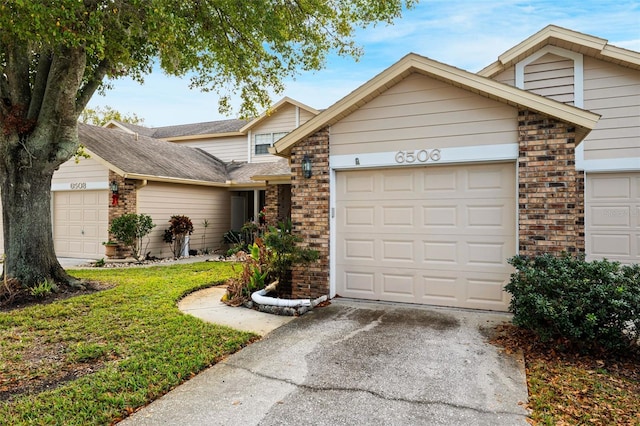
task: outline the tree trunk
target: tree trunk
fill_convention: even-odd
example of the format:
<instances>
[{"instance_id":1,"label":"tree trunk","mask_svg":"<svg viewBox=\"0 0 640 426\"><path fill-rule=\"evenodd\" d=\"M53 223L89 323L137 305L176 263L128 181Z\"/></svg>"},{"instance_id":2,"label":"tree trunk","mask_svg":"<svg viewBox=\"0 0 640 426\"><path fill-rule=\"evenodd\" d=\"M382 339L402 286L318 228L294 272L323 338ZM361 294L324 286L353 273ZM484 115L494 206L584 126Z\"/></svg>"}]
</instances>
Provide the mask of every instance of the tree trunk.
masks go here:
<instances>
[{"instance_id":1,"label":"tree trunk","mask_svg":"<svg viewBox=\"0 0 640 426\"><path fill-rule=\"evenodd\" d=\"M51 199L51 182L54 170L48 169L49 165L43 167L34 161L29 167L8 167L0 189L3 213L5 261L3 273L9 278L16 278L23 287L31 287L45 280L52 280L59 284L69 284L72 280L59 263L55 255L52 232Z\"/></svg>"}]
</instances>

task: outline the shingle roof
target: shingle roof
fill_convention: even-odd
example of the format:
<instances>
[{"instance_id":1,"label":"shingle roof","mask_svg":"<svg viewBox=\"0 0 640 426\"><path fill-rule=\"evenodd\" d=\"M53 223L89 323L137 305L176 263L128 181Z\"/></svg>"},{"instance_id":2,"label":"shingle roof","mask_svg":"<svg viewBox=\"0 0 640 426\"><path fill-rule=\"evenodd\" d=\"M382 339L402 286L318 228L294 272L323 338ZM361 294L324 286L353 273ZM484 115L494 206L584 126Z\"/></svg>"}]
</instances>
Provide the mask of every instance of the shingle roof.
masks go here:
<instances>
[{"instance_id":1,"label":"shingle roof","mask_svg":"<svg viewBox=\"0 0 640 426\"><path fill-rule=\"evenodd\" d=\"M254 176L276 176L291 175L291 170L287 159L278 159L277 161L265 163L243 163L233 162L227 164L227 170L230 180L234 183L240 184L243 183L256 183L251 178Z\"/></svg>"},{"instance_id":2,"label":"shingle roof","mask_svg":"<svg viewBox=\"0 0 640 426\"><path fill-rule=\"evenodd\" d=\"M78 129L81 143L86 146L89 151L126 174L154 177L158 177L216 183L226 183L228 179L225 163L213 156L199 149L159 140L138 134L137 136L120 131L79 123Z\"/></svg>"},{"instance_id":3,"label":"shingle roof","mask_svg":"<svg viewBox=\"0 0 640 426\"><path fill-rule=\"evenodd\" d=\"M237 132L249 122L249 120L233 119L222 120L180 125L166 126L151 128L122 122L118 122L118 124L138 134L159 139L177 137L215 134L232 133Z\"/></svg>"}]
</instances>

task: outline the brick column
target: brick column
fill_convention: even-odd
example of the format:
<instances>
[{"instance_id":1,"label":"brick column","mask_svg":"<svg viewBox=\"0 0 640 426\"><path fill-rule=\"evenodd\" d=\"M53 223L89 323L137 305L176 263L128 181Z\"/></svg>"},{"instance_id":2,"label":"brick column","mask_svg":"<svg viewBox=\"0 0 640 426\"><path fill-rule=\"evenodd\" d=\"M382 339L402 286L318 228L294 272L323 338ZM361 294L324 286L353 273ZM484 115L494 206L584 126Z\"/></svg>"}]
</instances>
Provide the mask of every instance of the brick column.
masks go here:
<instances>
[{"instance_id":1,"label":"brick column","mask_svg":"<svg viewBox=\"0 0 640 426\"><path fill-rule=\"evenodd\" d=\"M584 173L575 170L575 129L567 124L537 113L525 110L519 112L519 147L518 170L519 196L519 254L532 256L547 253L558 254L565 252L574 254L584 252L585 243L584 216Z\"/></svg>"},{"instance_id":2,"label":"brick column","mask_svg":"<svg viewBox=\"0 0 640 426\"><path fill-rule=\"evenodd\" d=\"M129 213L137 213L137 199L136 182L135 180L125 179L114 172L110 170L109 173L109 183L115 180L118 184L119 190L118 192L119 196L118 205L112 205L112 195L109 191L109 209L108 213L109 229L113 219ZM130 254L129 250L119 246L117 256L126 256ZM109 233L109 238L113 240L115 238Z\"/></svg>"},{"instance_id":3,"label":"brick column","mask_svg":"<svg viewBox=\"0 0 640 426\"><path fill-rule=\"evenodd\" d=\"M294 234L301 236L303 241L300 245L318 251L320 259L309 265L294 268L293 272L292 293L292 298L313 298L329 294L329 212L330 208L329 199L329 132L326 128L317 132L297 145L292 153L291 160L292 173L291 200L291 211L293 230ZM308 155L312 165L312 176L308 178L303 177L301 165L304 155Z\"/></svg>"},{"instance_id":4,"label":"brick column","mask_svg":"<svg viewBox=\"0 0 640 426\"><path fill-rule=\"evenodd\" d=\"M266 223L273 226L277 225L277 223L291 218L291 185L287 184L267 184L265 192L265 201Z\"/></svg>"}]
</instances>

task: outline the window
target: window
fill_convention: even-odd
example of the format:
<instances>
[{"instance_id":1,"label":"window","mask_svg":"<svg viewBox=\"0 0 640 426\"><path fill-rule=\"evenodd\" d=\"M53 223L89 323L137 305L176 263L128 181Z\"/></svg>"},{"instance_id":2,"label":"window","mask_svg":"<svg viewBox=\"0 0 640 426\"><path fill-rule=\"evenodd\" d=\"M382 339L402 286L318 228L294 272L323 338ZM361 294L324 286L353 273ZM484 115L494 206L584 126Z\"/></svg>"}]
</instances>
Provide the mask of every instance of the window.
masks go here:
<instances>
[{"instance_id":1,"label":"window","mask_svg":"<svg viewBox=\"0 0 640 426\"><path fill-rule=\"evenodd\" d=\"M257 134L254 136L255 150L254 148L255 155L261 155L268 154L268 149L271 145L283 137L288 133L286 132L276 132L274 133L269 133Z\"/></svg>"}]
</instances>

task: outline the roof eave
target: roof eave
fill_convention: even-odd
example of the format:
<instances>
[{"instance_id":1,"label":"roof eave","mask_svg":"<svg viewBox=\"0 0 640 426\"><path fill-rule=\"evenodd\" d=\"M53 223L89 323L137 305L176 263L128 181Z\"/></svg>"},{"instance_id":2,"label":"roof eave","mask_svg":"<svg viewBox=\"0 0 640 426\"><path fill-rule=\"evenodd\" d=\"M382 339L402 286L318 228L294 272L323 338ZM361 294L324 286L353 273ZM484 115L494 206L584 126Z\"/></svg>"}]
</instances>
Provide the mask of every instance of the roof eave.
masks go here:
<instances>
[{"instance_id":1,"label":"roof eave","mask_svg":"<svg viewBox=\"0 0 640 426\"><path fill-rule=\"evenodd\" d=\"M327 126L331 125L373 97L411 73L418 72L492 99L515 106L534 110L584 128L585 132L581 139L595 126L600 116L596 114L537 95L531 93L415 54L409 54L386 70L379 74L321 113L275 143L269 151L271 154L286 157L290 156L291 149L302 139Z\"/></svg>"},{"instance_id":2,"label":"roof eave","mask_svg":"<svg viewBox=\"0 0 640 426\"><path fill-rule=\"evenodd\" d=\"M285 104L290 104L303 109L317 116L321 112L314 108L288 97L284 97L259 116L252 120L240 129L240 132L247 133L250 129L254 127L269 117Z\"/></svg>"},{"instance_id":3,"label":"roof eave","mask_svg":"<svg viewBox=\"0 0 640 426\"><path fill-rule=\"evenodd\" d=\"M172 142L176 142L192 140L205 139L228 137L245 136L245 133L239 131L236 132L225 132L221 133L201 134L181 136L171 137L164 137L158 139Z\"/></svg>"}]
</instances>

